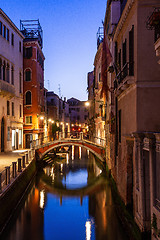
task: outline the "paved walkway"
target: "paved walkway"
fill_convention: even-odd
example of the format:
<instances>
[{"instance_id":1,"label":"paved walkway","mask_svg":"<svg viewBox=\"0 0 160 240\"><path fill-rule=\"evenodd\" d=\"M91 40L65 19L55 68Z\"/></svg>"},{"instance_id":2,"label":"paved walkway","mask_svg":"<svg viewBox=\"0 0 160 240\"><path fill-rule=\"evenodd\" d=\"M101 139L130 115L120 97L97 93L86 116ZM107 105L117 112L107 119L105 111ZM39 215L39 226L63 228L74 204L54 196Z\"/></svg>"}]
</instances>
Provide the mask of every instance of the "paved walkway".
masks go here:
<instances>
[{"instance_id":1,"label":"paved walkway","mask_svg":"<svg viewBox=\"0 0 160 240\"><path fill-rule=\"evenodd\" d=\"M6 166L10 166L12 163L12 162L17 161L18 157L21 157L24 153L25 151L26 153L27 149L22 149L24 150L17 150L10 152L5 153L3 152L1 153L0 151L0 173Z\"/></svg>"}]
</instances>

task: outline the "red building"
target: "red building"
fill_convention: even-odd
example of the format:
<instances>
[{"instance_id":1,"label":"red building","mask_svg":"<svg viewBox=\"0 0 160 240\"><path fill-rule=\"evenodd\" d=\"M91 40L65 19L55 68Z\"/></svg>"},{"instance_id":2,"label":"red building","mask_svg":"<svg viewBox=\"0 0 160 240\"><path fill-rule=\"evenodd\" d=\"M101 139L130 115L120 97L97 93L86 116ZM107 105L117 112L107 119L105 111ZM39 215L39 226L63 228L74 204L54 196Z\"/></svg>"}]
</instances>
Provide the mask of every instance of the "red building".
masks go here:
<instances>
[{"instance_id":1,"label":"red building","mask_svg":"<svg viewBox=\"0 0 160 240\"><path fill-rule=\"evenodd\" d=\"M30 148L30 142L37 139L41 138L45 136L46 122L46 113L45 115L46 107L46 100L45 102L46 95L46 91L44 87L44 56L42 50L42 29L40 25L39 20L27 20L25 21L21 21L21 31L25 37L23 44L24 50L23 64L24 74L24 80L23 84L24 94L24 102L23 106L24 120L24 145L26 148Z\"/></svg>"}]
</instances>

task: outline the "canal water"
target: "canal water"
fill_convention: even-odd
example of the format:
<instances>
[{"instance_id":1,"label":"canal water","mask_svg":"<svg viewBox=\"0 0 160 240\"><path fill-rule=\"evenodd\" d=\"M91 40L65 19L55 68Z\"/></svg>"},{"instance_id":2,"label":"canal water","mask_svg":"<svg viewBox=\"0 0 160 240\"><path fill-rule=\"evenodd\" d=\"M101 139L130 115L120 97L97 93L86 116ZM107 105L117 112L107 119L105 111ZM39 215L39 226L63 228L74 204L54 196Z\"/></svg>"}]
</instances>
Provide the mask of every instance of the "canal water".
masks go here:
<instances>
[{"instance_id":1,"label":"canal water","mask_svg":"<svg viewBox=\"0 0 160 240\"><path fill-rule=\"evenodd\" d=\"M62 155L51 163L44 167L42 171L38 172L37 176L28 194L14 216L10 223L7 227L4 234L1 239L6 240L79 240L126 240L128 239L117 215L115 206L112 197L111 191L108 180L105 176L105 169L100 163L95 160L94 156L84 149L72 146L72 147L68 154Z\"/></svg>"}]
</instances>

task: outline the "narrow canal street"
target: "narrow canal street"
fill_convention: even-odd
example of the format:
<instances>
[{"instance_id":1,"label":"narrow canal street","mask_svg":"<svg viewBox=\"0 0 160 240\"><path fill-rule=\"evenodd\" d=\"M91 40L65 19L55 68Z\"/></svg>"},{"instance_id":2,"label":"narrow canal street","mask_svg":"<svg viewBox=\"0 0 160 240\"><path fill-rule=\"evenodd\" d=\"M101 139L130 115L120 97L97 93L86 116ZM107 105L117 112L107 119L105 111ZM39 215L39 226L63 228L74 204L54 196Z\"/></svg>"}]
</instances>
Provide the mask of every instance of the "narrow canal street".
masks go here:
<instances>
[{"instance_id":1,"label":"narrow canal street","mask_svg":"<svg viewBox=\"0 0 160 240\"><path fill-rule=\"evenodd\" d=\"M129 239L126 235L116 212L116 208L112 199L111 189L103 166L95 160L94 156L92 155L86 150L80 147L74 147L72 146L65 158L58 158L49 165L44 167L42 171L38 172L34 182L28 194L14 216L2 237L3 240L11 240L13 239L20 240L32 239L47 240L55 239L60 240L92 240L102 240L106 239L111 240L125 240Z\"/></svg>"}]
</instances>

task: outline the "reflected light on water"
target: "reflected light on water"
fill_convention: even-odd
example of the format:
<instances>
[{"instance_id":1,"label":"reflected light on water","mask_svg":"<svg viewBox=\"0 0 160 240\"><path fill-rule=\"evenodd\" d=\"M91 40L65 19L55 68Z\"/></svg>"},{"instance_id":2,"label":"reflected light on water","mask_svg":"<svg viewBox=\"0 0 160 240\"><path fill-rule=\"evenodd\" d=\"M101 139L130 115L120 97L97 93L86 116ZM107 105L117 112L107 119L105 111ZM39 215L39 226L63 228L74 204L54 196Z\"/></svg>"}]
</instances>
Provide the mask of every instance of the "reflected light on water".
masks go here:
<instances>
[{"instance_id":1,"label":"reflected light on water","mask_svg":"<svg viewBox=\"0 0 160 240\"><path fill-rule=\"evenodd\" d=\"M44 190L41 190L40 193L40 204L39 204L41 209L45 208L44 207L44 199L45 201L44 197L45 199Z\"/></svg>"},{"instance_id":2,"label":"reflected light on water","mask_svg":"<svg viewBox=\"0 0 160 240\"><path fill-rule=\"evenodd\" d=\"M63 170L63 164L60 165L61 169L61 173Z\"/></svg>"},{"instance_id":3,"label":"reflected light on water","mask_svg":"<svg viewBox=\"0 0 160 240\"><path fill-rule=\"evenodd\" d=\"M66 163L69 164L69 154L67 152L66 157Z\"/></svg>"},{"instance_id":4,"label":"reflected light on water","mask_svg":"<svg viewBox=\"0 0 160 240\"><path fill-rule=\"evenodd\" d=\"M91 222L90 221L86 221L85 228L86 226L86 240L90 240L91 238Z\"/></svg>"},{"instance_id":5,"label":"reflected light on water","mask_svg":"<svg viewBox=\"0 0 160 240\"><path fill-rule=\"evenodd\" d=\"M74 160L74 146L72 146L72 160Z\"/></svg>"},{"instance_id":6,"label":"reflected light on water","mask_svg":"<svg viewBox=\"0 0 160 240\"><path fill-rule=\"evenodd\" d=\"M87 150L87 154L89 158L89 150Z\"/></svg>"},{"instance_id":7,"label":"reflected light on water","mask_svg":"<svg viewBox=\"0 0 160 240\"><path fill-rule=\"evenodd\" d=\"M81 159L82 150L80 146L79 149L79 159Z\"/></svg>"}]
</instances>

